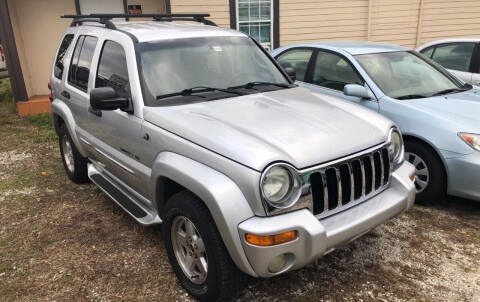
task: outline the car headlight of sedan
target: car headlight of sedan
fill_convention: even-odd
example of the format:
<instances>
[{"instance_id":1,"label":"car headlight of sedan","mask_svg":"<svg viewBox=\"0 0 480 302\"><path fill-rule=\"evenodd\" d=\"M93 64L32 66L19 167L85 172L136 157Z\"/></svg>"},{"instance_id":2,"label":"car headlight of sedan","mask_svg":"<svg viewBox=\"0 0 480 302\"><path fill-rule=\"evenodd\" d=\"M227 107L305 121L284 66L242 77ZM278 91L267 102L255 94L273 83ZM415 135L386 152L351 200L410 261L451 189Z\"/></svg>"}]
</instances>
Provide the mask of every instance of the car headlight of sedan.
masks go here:
<instances>
[{"instance_id":1,"label":"car headlight of sedan","mask_svg":"<svg viewBox=\"0 0 480 302\"><path fill-rule=\"evenodd\" d=\"M479 134L463 133L458 133L459 137L467 144L474 149L478 151L480 151L480 136Z\"/></svg>"},{"instance_id":2,"label":"car headlight of sedan","mask_svg":"<svg viewBox=\"0 0 480 302\"><path fill-rule=\"evenodd\" d=\"M276 209L285 209L294 205L298 200L301 194L301 181L300 177L294 168L286 164L274 164L266 169L262 175L260 183L260 191L263 199L269 207Z\"/></svg>"},{"instance_id":3,"label":"car headlight of sedan","mask_svg":"<svg viewBox=\"0 0 480 302\"><path fill-rule=\"evenodd\" d=\"M404 148L403 139L401 134L398 128L394 127L390 130L389 138L390 144L389 148L390 158L393 160L394 164L399 165L403 162L404 158Z\"/></svg>"}]
</instances>

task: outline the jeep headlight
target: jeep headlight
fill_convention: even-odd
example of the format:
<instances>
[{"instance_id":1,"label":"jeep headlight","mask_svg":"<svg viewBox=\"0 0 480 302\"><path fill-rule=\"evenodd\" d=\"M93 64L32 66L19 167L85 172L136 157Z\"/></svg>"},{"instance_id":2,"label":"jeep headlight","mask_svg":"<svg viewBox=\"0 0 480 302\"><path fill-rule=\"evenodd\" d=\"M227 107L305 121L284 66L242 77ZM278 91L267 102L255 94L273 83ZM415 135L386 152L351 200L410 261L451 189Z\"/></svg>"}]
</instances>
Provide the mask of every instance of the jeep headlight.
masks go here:
<instances>
[{"instance_id":1,"label":"jeep headlight","mask_svg":"<svg viewBox=\"0 0 480 302\"><path fill-rule=\"evenodd\" d=\"M480 151L480 136L479 134L463 133L458 133L459 137L467 144L474 149L478 151Z\"/></svg>"},{"instance_id":2,"label":"jeep headlight","mask_svg":"<svg viewBox=\"0 0 480 302\"><path fill-rule=\"evenodd\" d=\"M293 167L283 164L275 164L266 169L262 176L260 183L260 189L262 197L267 204L268 205L274 208L283 209L290 207L298 201L301 193L301 182L298 174Z\"/></svg>"},{"instance_id":3,"label":"jeep headlight","mask_svg":"<svg viewBox=\"0 0 480 302\"><path fill-rule=\"evenodd\" d=\"M389 134L390 140L389 153L391 159L393 160L394 164L398 165L402 163L404 159L404 150L403 139L401 134L398 128L395 127L390 130L390 136Z\"/></svg>"}]
</instances>

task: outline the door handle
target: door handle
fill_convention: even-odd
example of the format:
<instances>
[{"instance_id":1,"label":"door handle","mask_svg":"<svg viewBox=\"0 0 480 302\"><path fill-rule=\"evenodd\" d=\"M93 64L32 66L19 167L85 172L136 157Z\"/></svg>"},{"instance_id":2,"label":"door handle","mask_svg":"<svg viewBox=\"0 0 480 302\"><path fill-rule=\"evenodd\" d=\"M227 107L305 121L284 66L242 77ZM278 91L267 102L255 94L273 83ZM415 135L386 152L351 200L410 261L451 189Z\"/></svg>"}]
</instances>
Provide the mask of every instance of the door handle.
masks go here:
<instances>
[{"instance_id":1,"label":"door handle","mask_svg":"<svg viewBox=\"0 0 480 302\"><path fill-rule=\"evenodd\" d=\"M69 92L65 91L62 91L61 95L67 99L70 99L70 95Z\"/></svg>"}]
</instances>

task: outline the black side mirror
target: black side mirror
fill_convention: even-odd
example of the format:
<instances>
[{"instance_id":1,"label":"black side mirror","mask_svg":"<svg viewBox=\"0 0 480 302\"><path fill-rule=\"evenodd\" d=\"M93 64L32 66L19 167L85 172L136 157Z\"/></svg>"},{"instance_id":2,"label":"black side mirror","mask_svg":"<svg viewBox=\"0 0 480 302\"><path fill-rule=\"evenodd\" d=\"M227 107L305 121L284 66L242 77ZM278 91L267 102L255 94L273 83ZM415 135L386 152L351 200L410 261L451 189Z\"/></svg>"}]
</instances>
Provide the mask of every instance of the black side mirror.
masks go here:
<instances>
[{"instance_id":1,"label":"black side mirror","mask_svg":"<svg viewBox=\"0 0 480 302\"><path fill-rule=\"evenodd\" d=\"M292 67L287 67L286 66L285 71L287 74L292 80L292 81L296 81L296 72L294 68Z\"/></svg>"},{"instance_id":2,"label":"black side mirror","mask_svg":"<svg viewBox=\"0 0 480 302\"><path fill-rule=\"evenodd\" d=\"M98 87L100 88L95 88L91 90L90 95L90 104L93 110L115 110L117 109L128 110L130 106L130 100L126 98L122 97L118 97L116 92L113 88L109 87Z\"/></svg>"}]
</instances>

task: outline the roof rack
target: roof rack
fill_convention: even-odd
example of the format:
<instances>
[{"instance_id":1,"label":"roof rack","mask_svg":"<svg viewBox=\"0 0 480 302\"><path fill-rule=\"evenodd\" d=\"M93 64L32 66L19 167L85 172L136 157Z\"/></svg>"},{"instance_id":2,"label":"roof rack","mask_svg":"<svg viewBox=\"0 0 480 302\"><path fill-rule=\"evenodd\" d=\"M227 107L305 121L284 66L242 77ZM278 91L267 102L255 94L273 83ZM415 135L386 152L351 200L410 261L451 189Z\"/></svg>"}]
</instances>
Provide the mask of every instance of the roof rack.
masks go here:
<instances>
[{"instance_id":1,"label":"roof rack","mask_svg":"<svg viewBox=\"0 0 480 302\"><path fill-rule=\"evenodd\" d=\"M104 24L107 28L112 29L118 29L112 21L113 18L126 18L127 21L131 18L151 18L155 21L165 21L169 22L174 21L193 21L202 23L206 25L217 26L213 21L206 19L206 17L210 17L210 14L90 14L86 15L64 15L60 18L68 18L73 19L71 26L75 26L84 22L94 22Z\"/></svg>"}]
</instances>

